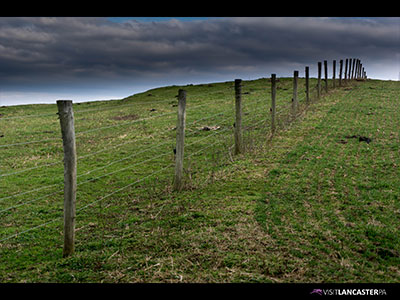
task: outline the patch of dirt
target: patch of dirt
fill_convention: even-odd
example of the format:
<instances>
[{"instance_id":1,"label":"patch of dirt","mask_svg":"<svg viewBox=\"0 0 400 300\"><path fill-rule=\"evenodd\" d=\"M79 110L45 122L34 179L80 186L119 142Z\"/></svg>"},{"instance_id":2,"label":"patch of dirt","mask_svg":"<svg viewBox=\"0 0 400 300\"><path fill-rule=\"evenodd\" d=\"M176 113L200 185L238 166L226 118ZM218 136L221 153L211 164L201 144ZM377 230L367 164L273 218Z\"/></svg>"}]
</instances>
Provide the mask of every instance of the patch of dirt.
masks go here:
<instances>
[{"instance_id":1,"label":"patch of dirt","mask_svg":"<svg viewBox=\"0 0 400 300\"><path fill-rule=\"evenodd\" d=\"M116 120L135 120L139 118L139 116L135 114L128 114L130 115L121 116L117 116L111 117L111 119Z\"/></svg>"}]
</instances>

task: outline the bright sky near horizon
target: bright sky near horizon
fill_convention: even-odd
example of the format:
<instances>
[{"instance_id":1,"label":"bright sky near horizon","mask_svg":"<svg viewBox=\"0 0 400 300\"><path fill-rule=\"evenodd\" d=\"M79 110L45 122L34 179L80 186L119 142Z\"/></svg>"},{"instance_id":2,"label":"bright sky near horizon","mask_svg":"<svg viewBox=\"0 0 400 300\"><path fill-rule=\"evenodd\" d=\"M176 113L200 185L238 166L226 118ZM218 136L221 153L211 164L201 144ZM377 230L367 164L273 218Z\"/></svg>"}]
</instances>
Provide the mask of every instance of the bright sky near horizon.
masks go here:
<instances>
[{"instance_id":1,"label":"bright sky near horizon","mask_svg":"<svg viewBox=\"0 0 400 300\"><path fill-rule=\"evenodd\" d=\"M33 103L54 103L58 99L71 99L75 102L123 98L138 92L161 86L234 80L236 78L255 79L275 73L279 76L291 76L294 70L299 70L302 77L306 65L310 66L310 75L315 77L317 61L360 57L370 78L389 80L400 80L400 17L358 17L354 18L310 17L116 17L0 17L0 106Z\"/></svg>"}]
</instances>

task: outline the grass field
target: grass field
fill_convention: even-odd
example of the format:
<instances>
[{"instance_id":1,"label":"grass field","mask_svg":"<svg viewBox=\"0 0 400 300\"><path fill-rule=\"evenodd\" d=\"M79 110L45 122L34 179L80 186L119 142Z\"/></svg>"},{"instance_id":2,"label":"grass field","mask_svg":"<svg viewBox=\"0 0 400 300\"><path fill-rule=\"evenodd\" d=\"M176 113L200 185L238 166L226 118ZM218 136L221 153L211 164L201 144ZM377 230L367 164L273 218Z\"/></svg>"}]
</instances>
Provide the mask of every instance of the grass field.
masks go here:
<instances>
[{"instance_id":1,"label":"grass field","mask_svg":"<svg viewBox=\"0 0 400 300\"><path fill-rule=\"evenodd\" d=\"M301 112L293 123L287 122L292 94L292 79L280 78L277 91L277 109L280 114L280 130L271 140L269 131L270 83L267 78L243 82L245 154L233 156L234 87L232 82L158 88L120 100L74 104L75 127L77 139L78 173L76 251L72 257L62 258L63 151L56 105L29 105L0 108L0 282L335 282L399 282L400 240L398 232L400 225L400 178L399 174L400 82L367 80L330 91L306 108L304 104L304 79L300 79L299 93ZM185 189L180 193L172 192L177 96L179 87L187 90L187 124L185 146ZM201 130L206 126L219 128L211 131ZM369 144L359 136L369 138Z\"/></svg>"}]
</instances>

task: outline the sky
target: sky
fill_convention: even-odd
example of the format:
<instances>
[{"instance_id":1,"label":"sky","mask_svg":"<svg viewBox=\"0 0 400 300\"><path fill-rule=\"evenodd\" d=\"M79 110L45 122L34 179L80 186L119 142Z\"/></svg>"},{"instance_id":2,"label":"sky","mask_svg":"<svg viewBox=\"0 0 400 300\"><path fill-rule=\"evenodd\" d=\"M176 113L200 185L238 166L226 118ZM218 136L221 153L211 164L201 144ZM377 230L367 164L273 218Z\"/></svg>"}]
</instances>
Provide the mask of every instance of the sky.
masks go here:
<instances>
[{"instance_id":1,"label":"sky","mask_svg":"<svg viewBox=\"0 0 400 300\"><path fill-rule=\"evenodd\" d=\"M304 76L304 66L310 66L310 76L316 77L318 61L360 58L369 78L388 80L400 80L400 17L136 17L0 17L0 106L37 103L53 103L60 99L69 99L75 102L116 99L120 99L153 88L164 86L230 81L238 78L246 80L268 77L274 72L278 76L292 76L294 70L299 70L299 76Z\"/></svg>"}]
</instances>

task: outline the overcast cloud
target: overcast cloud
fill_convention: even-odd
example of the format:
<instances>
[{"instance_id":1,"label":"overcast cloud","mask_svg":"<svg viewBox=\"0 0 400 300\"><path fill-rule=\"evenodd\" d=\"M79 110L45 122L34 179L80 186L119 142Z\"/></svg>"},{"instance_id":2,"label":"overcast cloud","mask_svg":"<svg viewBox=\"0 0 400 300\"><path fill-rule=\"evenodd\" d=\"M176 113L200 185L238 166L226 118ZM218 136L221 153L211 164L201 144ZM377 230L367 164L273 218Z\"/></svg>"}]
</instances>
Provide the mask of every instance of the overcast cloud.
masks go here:
<instances>
[{"instance_id":1,"label":"overcast cloud","mask_svg":"<svg viewBox=\"0 0 400 300\"><path fill-rule=\"evenodd\" d=\"M84 100L127 96L144 89L165 85L232 80L236 78L254 79L276 73L280 76L288 76L298 69L301 77L305 66L309 64L311 76L315 76L317 61L357 57L361 59L369 76L373 78L399 80L400 18L277 18L273 17L257 18L211 18L207 20L180 21L176 19L154 22L140 22L132 20L121 22L112 22L106 18L45 18L31 17L27 18L3 17L0 21L0 104L20 103L23 97L29 95L31 101L45 102L46 94L56 98L52 102L63 97L80 97Z\"/></svg>"}]
</instances>

